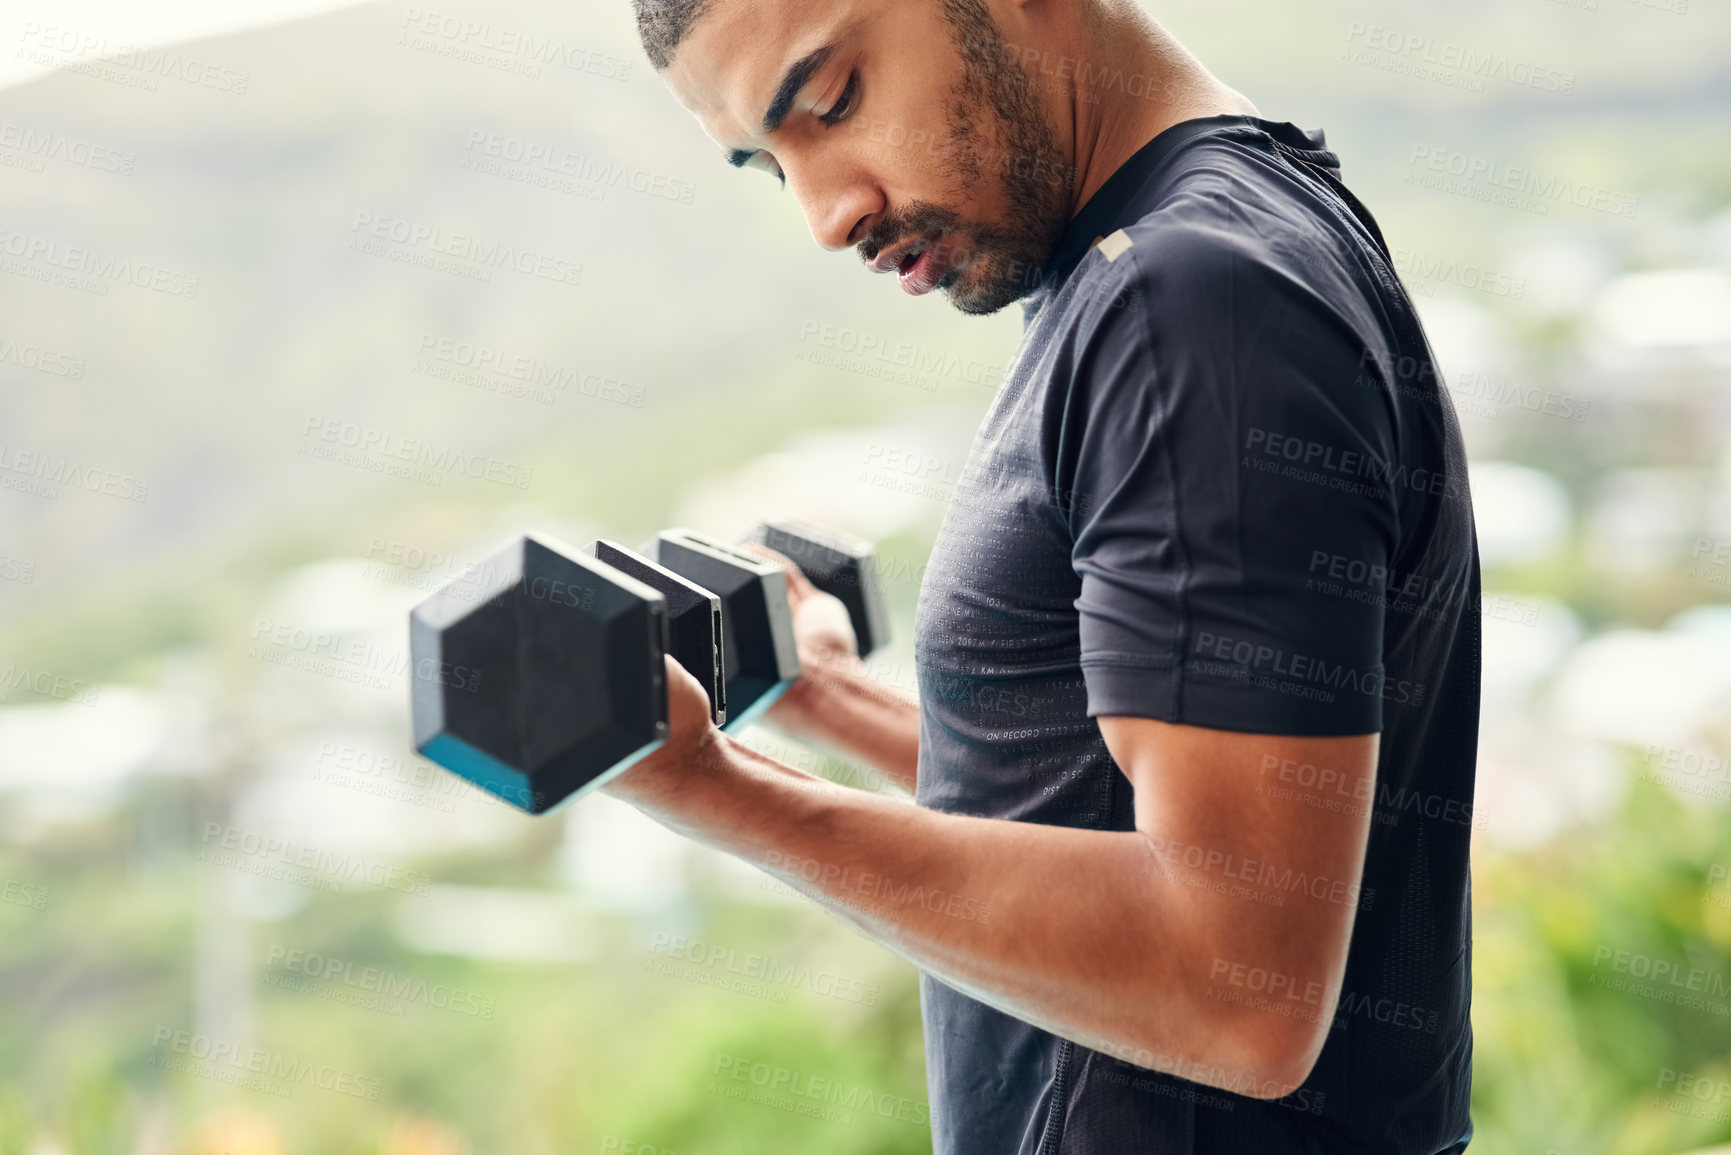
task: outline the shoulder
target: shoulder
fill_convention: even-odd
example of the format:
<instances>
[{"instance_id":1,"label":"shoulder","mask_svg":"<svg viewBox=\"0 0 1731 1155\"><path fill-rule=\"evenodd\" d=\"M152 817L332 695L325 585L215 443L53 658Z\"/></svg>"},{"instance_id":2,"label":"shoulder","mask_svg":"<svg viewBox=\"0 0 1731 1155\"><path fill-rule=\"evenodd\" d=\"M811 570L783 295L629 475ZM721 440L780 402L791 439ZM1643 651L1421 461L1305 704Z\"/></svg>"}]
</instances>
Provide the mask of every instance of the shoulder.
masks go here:
<instances>
[{"instance_id":1,"label":"shoulder","mask_svg":"<svg viewBox=\"0 0 1731 1155\"><path fill-rule=\"evenodd\" d=\"M1312 311L1321 304L1316 282L1305 278L1306 268L1330 264L1328 253L1308 250L1298 238L1284 238L1274 245L1262 234L1231 226L1215 215L1179 214L1156 211L1099 239L1074 273L1072 308L1077 335L1082 342L1135 340L1159 343L1177 339L1192 347L1245 325Z\"/></svg>"},{"instance_id":2,"label":"shoulder","mask_svg":"<svg viewBox=\"0 0 1731 1155\"><path fill-rule=\"evenodd\" d=\"M1135 218L1097 241L1075 270L1078 306L1141 300L1157 308L1157 316L1182 324L1199 310L1218 310L1224 297L1252 303L1267 297L1290 299L1295 304L1356 311L1369 295L1363 254L1335 199L1277 154L1265 134L1247 129L1206 134L1191 141L1135 194Z\"/></svg>"},{"instance_id":3,"label":"shoulder","mask_svg":"<svg viewBox=\"0 0 1731 1155\"><path fill-rule=\"evenodd\" d=\"M1313 409L1349 410L1370 425L1381 421L1379 396L1372 389L1340 390L1339 383L1361 377L1366 349L1377 348L1377 322L1371 299L1346 258L1304 220L1291 223L1260 221L1229 203L1197 206L1197 211L1154 211L1100 239L1075 270L1070 332L1062 339L1072 405L1119 411L1126 398L1157 392L1168 418L1213 422L1255 411L1264 419L1302 427Z\"/></svg>"}]
</instances>

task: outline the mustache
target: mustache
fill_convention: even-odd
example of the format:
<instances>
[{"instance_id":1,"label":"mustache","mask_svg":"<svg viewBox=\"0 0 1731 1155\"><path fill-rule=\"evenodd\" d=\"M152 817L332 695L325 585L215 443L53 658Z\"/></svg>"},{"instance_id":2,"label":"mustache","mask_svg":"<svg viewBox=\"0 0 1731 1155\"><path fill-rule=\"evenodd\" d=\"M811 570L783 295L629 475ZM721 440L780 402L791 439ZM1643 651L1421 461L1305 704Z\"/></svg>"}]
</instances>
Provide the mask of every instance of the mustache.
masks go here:
<instances>
[{"instance_id":1,"label":"mustache","mask_svg":"<svg viewBox=\"0 0 1731 1155\"><path fill-rule=\"evenodd\" d=\"M958 232L962 223L958 213L930 202L915 201L902 210L884 217L856 247L863 262L870 263L883 251L903 242L935 231Z\"/></svg>"}]
</instances>

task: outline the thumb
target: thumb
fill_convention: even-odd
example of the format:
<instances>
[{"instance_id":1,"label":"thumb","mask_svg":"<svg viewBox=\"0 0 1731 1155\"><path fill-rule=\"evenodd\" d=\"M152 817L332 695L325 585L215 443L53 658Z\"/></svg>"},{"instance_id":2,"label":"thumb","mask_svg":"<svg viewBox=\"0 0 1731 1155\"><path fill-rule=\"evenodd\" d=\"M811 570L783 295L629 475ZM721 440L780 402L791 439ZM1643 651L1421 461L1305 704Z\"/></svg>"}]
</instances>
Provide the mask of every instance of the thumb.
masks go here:
<instances>
[{"instance_id":1,"label":"thumb","mask_svg":"<svg viewBox=\"0 0 1731 1155\"><path fill-rule=\"evenodd\" d=\"M664 658L667 682L669 738L707 727L712 718L708 692L702 683L690 672L685 669L670 652Z\"/></svg>"}]
</instances>

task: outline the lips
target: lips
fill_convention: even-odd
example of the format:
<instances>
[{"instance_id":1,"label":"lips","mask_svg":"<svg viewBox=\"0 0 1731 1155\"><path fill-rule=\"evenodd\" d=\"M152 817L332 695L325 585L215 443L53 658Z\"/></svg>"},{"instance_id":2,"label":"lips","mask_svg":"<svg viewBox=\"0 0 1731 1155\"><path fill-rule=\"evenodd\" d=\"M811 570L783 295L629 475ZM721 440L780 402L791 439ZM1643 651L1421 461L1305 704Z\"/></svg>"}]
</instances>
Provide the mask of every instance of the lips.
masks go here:
<instances>
[{"instance_id":1,"label":"lips","mask_svg":"<svg viewBox=\"0 0 1731 1155\"><path fill-rule=\"evenodd\" d=\"M900 269L899 280L900 287L909 295L918 296L930 292L937 284L949 267L949 259L941 244L934 242L921 250L917 256L903 264Z\"/></svg>"},{"instance_id":2,"label":"lips","mask_svg":"<svg viewBox=\"0 0 1731 1155\"><path fill-rule=\"evenodd\" d=\"M951 254L947 254L942 243L944 235L940 230L884 250L871 264L872 271L882 273L897 271L901 288L910 295L924 295L936 286L951 264Z\"/></svg>"},{"instance_id":3,"label":"lips","mask_svg":"<svg viewBox=\"0 0 1731 1155\"><path fill-rule=\"evenodd\" d=\"M901 270L942 234L934 232L904 242L880 252L876 259L871 262L870 268L877 273L885 273Z\"/></svg>"}]
</instances>

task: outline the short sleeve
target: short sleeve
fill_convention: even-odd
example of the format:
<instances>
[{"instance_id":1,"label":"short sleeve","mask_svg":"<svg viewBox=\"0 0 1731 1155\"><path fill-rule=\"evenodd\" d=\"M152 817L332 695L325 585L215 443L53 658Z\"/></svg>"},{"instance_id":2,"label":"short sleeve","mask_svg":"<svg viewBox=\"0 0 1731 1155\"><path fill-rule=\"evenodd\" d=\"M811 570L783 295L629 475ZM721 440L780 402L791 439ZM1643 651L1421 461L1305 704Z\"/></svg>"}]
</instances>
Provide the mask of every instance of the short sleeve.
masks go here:
<instances>
[{"instance_id":1,"label":"short sleeve","mask_svg":"<svg viewBox=\"0 0 1731 1155\"><path fill-rule=\"evenodd\" d=\"M1102 283L1091 320L1076 331L1069 389L1054 442L1053 485L1066 494L1077 576L1080 648L1090 716L1131 715L1233 731L1306 735L1348 735L1380 731L1384 701L1422 696L1423 688L1387 682L1383 667L1384 620L1398 520L1393 413L1375 380L1365 377L1366 319L1250 242L1194 230L1139 236L1112 259L1090 254Z\"/></svg>"}]
</instances>

